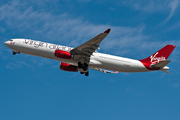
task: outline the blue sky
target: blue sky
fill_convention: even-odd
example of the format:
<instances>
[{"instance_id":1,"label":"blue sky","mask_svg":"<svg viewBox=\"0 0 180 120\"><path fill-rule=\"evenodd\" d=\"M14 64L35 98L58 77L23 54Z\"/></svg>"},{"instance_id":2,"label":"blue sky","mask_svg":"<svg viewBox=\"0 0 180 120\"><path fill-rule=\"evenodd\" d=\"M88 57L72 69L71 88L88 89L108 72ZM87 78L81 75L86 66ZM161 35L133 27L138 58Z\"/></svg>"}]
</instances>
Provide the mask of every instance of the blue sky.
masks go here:
<instances>
[{"instance_id":1,"label":"blue sky","mask_svg":"<svg viewBox=\"0 0 180 120\"><path fill-rule=\"evenodd\" d=\"M0 116L1 120L90 120L120 120L130 120L134 119L141 120L157 120L161 119L166 120L179 120L180 116L180 83L179 79L180 63L180 41L180 0L153 0L149 1L139 0L76 0L72 1L68 0L32 0L26 2L22 0L0 0L0 64ZM13 38L25 38L74 47L78 46L109 28L113 29L101 44L99 52L136 59L142 59L147 57L167 44L172 44L177 46L169 58L172 62L168 64L171 74L168 74L160 71L156 72L142 73L132 73L104 74L98 71L90 70L90 76L86 77L77 73L66 72L59 70L59 62L53 60L22 54L13 56L10 49L5 46L4 42Z\"/></svg>"}]
</instances>

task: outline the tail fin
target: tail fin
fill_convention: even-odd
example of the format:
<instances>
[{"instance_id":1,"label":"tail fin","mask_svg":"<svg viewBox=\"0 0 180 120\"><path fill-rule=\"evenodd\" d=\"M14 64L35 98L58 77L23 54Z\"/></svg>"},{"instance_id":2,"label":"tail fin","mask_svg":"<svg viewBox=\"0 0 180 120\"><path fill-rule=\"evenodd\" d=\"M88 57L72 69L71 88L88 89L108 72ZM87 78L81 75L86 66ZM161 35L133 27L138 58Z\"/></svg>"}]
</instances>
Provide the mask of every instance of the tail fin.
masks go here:
<instances>
[{"instance_id":1,"label":"tail fin","mask_svg":"<svg viewBox=\"0 0 180 120\"><path fill-rule=\"evenodd\" d=\"M148 63L155 64L165 60L167 60L167 59L172 52L176 46L172 45L167 45L152 55L147 58L140 60L142 63Z\"/></svg>"}]
</instances>

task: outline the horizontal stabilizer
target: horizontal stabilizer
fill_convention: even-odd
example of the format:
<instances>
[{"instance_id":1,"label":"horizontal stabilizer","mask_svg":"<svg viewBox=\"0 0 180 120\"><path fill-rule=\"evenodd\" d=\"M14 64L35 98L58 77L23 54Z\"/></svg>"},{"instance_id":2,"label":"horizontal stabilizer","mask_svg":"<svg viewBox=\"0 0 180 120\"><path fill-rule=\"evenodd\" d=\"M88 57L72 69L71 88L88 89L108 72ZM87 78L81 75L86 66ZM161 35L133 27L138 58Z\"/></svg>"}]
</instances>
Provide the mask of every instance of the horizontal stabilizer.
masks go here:
<instances>
[{"instance_id":1,"label":"horizontal stabilizer","mask_svg":"<svg viewBox=\"0 0 180 120\"><path fill-rule=\"evenodd\" d=\"M170 61L171 63L171 60L166 60L162 61L158 63L151 66L153 68L162 68L166 66Z\"/></svg>"},{"instance_id":2,"label":"horizontal stabilizer","mask_svg":"<svg viewBox=\"0 0 180 120\"><path fill-rule=\"evenodd\" d=\"M165 70L160 70L167 73L171 73L169 71Z\"/></svg>"}]
</instances>

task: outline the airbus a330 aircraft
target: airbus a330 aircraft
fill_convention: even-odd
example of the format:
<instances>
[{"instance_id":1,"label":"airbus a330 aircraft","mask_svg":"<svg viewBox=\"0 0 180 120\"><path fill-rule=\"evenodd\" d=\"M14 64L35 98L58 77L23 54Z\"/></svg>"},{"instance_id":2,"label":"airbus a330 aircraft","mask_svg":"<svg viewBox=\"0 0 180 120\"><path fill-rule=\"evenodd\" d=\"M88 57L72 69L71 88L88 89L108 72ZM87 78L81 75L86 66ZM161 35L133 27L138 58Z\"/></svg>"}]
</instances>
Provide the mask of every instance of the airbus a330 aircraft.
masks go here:
<instances>
[{"instance_id":1,"label":"airbus a330 aircraft","mask_svg":"<svg viewBox=\"0 0 180 120\"><path fill-rule=\"evenodd\" d=\"M100 71L104 73L108 73L129 72L142 72L155 71L160 70L168 73L169 67L165 66L171 61L167 59L176 46L172 45L167 45L163 48L152 55L144 59L140 60L136 60L105 54L96 52L96 49L98 49L100 45L99 45L105 37L109 34L110 30L111 29L107 29L105 32L101 33L95 37L81 45L75 48L52 44L39 41L37 41L29 39L12 39L8 41L7 40L4 44L13 51L13 55L17 54L18 53L22 53L36 56L48 58L56 60L61 62L60 67L60 69L65 71L76 72L80 71L81 74L85 74L87 77L89 74L89 68L92 69Z\"/></svg>"}]
</instances>

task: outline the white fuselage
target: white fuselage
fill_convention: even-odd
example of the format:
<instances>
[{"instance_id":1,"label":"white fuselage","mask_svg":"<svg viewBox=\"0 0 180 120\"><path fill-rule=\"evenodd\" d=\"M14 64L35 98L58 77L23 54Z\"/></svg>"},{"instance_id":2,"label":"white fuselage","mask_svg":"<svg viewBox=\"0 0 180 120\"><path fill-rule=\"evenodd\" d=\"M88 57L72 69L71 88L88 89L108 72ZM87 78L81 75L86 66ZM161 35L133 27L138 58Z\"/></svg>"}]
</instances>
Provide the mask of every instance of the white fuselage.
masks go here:
<instances>
[{"instance_id":1,"label":"white fuselage","mask_svg":"<svg viewBox=\"0 0 180 120\"><path fill-rule=\"evenodd\" d=\"M64 46L47 43L39 41L36 41L28 39L11 39L14 41L9 41L5 42L5 45L14 51L15 51L26 54L42 57L53 59L58 61L70 64L77 66L78 61L73 59L62 59L55 56L55 50L57 49L69 52L74 48ZM93 67L105 69L114 71L127 72L145 72L149 71L139 60L135 60L106 54L95 52L91 55L91 56L89 64L89 68Z\"/></svg>"}]
</instances>

